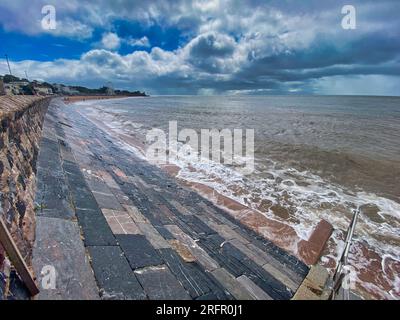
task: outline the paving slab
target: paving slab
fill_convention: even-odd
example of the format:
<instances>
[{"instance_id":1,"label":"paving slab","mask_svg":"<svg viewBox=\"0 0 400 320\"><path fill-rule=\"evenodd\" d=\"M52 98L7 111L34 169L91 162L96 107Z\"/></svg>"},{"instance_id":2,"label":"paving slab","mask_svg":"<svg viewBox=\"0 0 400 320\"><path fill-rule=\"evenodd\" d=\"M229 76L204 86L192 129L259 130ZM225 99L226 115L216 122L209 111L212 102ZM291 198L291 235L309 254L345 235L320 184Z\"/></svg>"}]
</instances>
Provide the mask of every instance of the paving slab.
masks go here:
<instances>
[{"instance_id":1,"label":"paving slab","mask_svg":"<svg viewBox=\"0 0 400 320\"><path fill-rule=\"evenodd\" d=\"M164 239L168 241L171 240L175 239L173 235L163 226L154 226L155 228Z\"/></svg>"},{"instance_id":2,"label":"paving slab","mask_svg":"<svg viewBox=\"0 0 400 320\"><path fill-rule=\"evenodd\" d=\"M189 209L185 207L180 203L175 200L171 199L169 199L170 204L176 208L182 215L191 215L193 214Z\"/></svg>"},{"instance_id":3,"label":"paving slab","mask_svg":"<svg viewBox=\"0 0 400 320\"><path fill-rule=\"evenodd\" d=\"M247 276L243 275L237 278L237 279L240 284L244 286L253 297L257 300L273 300L268 294L259 287L251 280L250 280Z\"/></svg>"},{"instance_id":4,"label":"paving slab","mask_svg":"<svg viewBox=\"0 0 400 320\"><path fill-rule=\"evenodd\" d=\"M215 270L215 269L219 268L219 264L212 258L208 255L206 251L199 246L194 240L187 235L178 227L174 225L166 225L167 230L173 234L175 238L179 240L186 245L192 254L197 260L201 264L209 271Z\"/></svg>"},{"instance_id":5,"label":"paving slab","mask_svg":"<svg viewBox=\"0 0 400 320\"><path fill-rule=\"evenodd\" d=\"M125 300L136 299L142 300L147 298L145 293L142 287L138 281L122 251L118 246L90 246L88 248L92 261L91 263L97 283L100 288L102 297L104 299L121 299Z\"/></svg>"},{"instance_id":6,"label":"paving slab","mask_svg":"<svg viewBox=\"0 0 400 320\"><path fill-rule=\"evenodd\" d=\"M97 202L99 207L102 208L117 210L123 210L123 208L117 199L114 195L110 193L108 194L95 191L92 191L95 198Z\"/></svg>"},{"instance_id":7,"label":"paving slab","mask_svg":"<svg viewBox=\"0 0 400 320\"><path fill-rule=\"evenodd\" d=\"M195 262L196 260L194 256L192 254L187 246L178 240L174 239L173 240L169 240L169 242L174 251L186 262Z\"/></svg>"},{"instance_id":8,"label":"paving slab","mask_svg":"<svg viewBox=\"0 0 400 320\"><path fill-rule=\"evenodd\" d=\"M213 271L212 272L215 278L219 281L221 285L225 287L236 299L241 300L254 300L254 298L245 286L244 286L232 276L229 272L222 268L220 268Z\"/></svg>"},{"instance_id":9,"label":"paving slab","mask_svg":"<svg viewBox=\"0 0 400 320\"><path fill-rule=\"evenodd\" d=\"M119 189L114 188L110 188L111 191L117 199L120 204L123 205L133 205L133 204L132 200Z\"/></svg>"},{"instance_id":10,"label":"paving slab","mask_svg":"<svg viewBox=\"0 0 400 320\"><path fill-rule=\"evenodd\" d=\"M228 242L231 244L241 251L242 252L248 257L253 260L258 264L261 266L266 265L267 261L264 257L264 253L260 250L262 252L256 251L255 252L254 248L250 248L238 240L237 239L233 239Z\"/></svg>"},{"instance_id":11,"label":"paving slab","mask_svg":"<svg viewBox=\"0 0 400 320\"><path fill-rule=\"evenodd\" d=\"M92 191L93 192L99 192L107 194L111 194L111 190L104 181L101 180L95 177L86 177L86 181L89 187Z\"/></svg>"},{"instance_id":12,"label":"paving slab","mask_svg":"<svg viewBox=\"0 0 400 320\"><path fill-rule=\"evenodd\" d=\"M37 190L35 198L35 201L38 206L36 213L39 216L45 216L66 219L72 219L75 215L72 206L72 201L68 187L63 177L57 177L50 174L45 174L39 167L37 174Z\"/></svg>"},{"instance_id":13,"label":"paving slab","mask_svg":"<svg viewBox=\"0 0 400 320\"><path fill-rule=\"evenodd\" d=\"M177 279L173 275L166 265L154 267L149 267L144 269L136 270L135 274L139 280L149 298L155 300L190 300L191 298L185 290Z\"/></svg>"},{"instance_id":14,"label":"paving slab","mask_svg":"<svg viewBox=\"0 0 400 320\"><path fill-rule=\"evenodd\" d=\"M141 223L149 223L148 219L141 214L138 208L133 205L123 205L123 206L126 210L130 216L136 223L140 222Z\"/></svg>"},{"instance_id":15,"label":"paving slab","mask_svg":"<svg viewBox=\"0 0 400 320\"><path fill-rule=\"evenodd\" d=\"M120 211L108 209L101 209L111 229L114 234L142 234L140 230L135 223L131 218L126 211Z\"/></svg>"},{"instance_id":16,"label":"paving slab","mask_svg":"<svg viewBox=\"0 0 400 320\"><path fill-rule=\"evenodd\" d=\"M293 296L293 292L281 282L275 278L264 269L251 260L247 259L241 261L246 267L244 274L263 290L270 296L274 299L279 300L288 300Z\"/></svg>"},{"instance_id":17,"label":"paving slab","mask_svg":"<svg viewBox=\"0 0 400 320\"><path fill-rule=\"evenodd\" d=\"M137 225L138 227L145 236L150 242L155 249L169 248L171 246L170 245L160 234L151 224L147 223L138 222Z\"/></svg>"},{"instance_id":18,"label":"paving slab","mask_svg":"<svg viewBox=\"0 0 400 320\"><path fill-rule=\"evenodd\" d=\"M84 238L84 242L86 246L109 246L116 245L116 240L105 218L99 208L94 210L90 209L76 209L76 213L80 227L82 228Z\"/></svg>"},{"instance_id":19,"label":"paving slab","mask_svg":"<svg viewBox=\"0 0 400 320\"><path fill-rule=\"evenodd\" d=\"M159 251L165 262L168 266L172 272L178 279L189 293L192 298L196 298L204 295L211 292L213 288L207 285L207 276L204 270L198 264L194 263L188 263L183 261L173 250L169 249L161 249Z\"/></svg>"},{"instance_id":20,"label":"paving slab","mask_svg":"<svg viewBox=\"0 0 400 320\"><path fill-rule=\"evenodd\" d=\"M44 216L67 219L72 219L75 215L71 204L71 198L68 187L61 164L60 151L58 146L58 142L43 138L41 142L41 148L38 157L38 166L36 176L36 188L35 201L38 205L38 209L36 213L39 216Z\"/></svg>"},{"instance_id":21,"label":"paving slab","mask_svg":"<svg viewBox=\"0 0 400 320\"><path fill-rule=\"evenodd\" d=\"M180 221L181 219L191 230L191 231L200 236L215 234L216 232L212 229L195 215L187 215L189 216L184 216L180 217Z\"/></svg>"},{"instance_id":22,"label":"paving slab","mask_svg":"<svg viewBox=\"0 0 400 320\"><path fill-rule=\"evenodd\" d=\"M61 219L46 217L36 217L36 238L33 250L33 259L32 263L39 284L42 284L43 276L48 276L51 267L55 272L55 287L46 287L40 286L40 294L36 297L40 300L92 300L99 299L98 289L82 242L80 236L80 231L76 222Z\"/></svg>"},{"instance_id":23,"label":"paving slab","mask_svg":"<svg viewBox=\"0 0 400 320\"><path fill-rule=\"evenodd\" d=\"M279 281L283 284L293 292L297 292L296 291L300 285L300 283L296 283L282 272L282 269L278 269L273 266L269 264L265 264L263 267L264 271L265 270L276 279Z\"/></svg>"},{"instance_id":24,"label":"paving slab","mask_svg":"<svg viewBox=\"0 0 400 320\"><path fill-rule=\"evenodd\" d=\"M86 209L97 210L99 207L97 202L93 195L88 188L84 185L83 184L79 185L78 184L76 180L71 180L69 176L68 181L70 186L70 190L73 202L75 208L80 209Z\"/></svg>"},{"instance_id":25,"label":"paving slab","mask_svg":"<svg viewBox=\"0 0 400 320\"><path fill-rule=\"evenodd\" d=\"M158 253L152 246L145 236L141 235L125 234L127 235L116 235L117 240L126 257L127 258L132 269L136 269L150 266L154 266L161 265L163 262Z\"/></svg>"},{"instance_id":26,"label":"paving slab","mask_svg":"<svg viewBox=\"0 0 400 320\"><path fill-rule=\"evenodd\" d=\"M329 273L327 269L319 265L315 265L311 267L309 272L306 278L308 280L312 283L317 287L321 289L321 290L324 289L329 278Z\"/></svg>"}]
</instances>

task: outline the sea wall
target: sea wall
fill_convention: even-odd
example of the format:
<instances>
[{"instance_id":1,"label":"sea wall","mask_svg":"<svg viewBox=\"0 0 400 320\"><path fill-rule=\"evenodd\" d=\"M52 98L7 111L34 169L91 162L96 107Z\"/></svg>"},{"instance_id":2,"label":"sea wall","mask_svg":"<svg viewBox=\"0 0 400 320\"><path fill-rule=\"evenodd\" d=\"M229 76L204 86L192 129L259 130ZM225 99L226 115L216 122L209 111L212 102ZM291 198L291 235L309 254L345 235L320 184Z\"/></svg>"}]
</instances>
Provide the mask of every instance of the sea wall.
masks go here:
<instances>
[{"instance_id":1,"label":"sea wall","mask_svg":"<svg viewBox=\"0 0 400 320\"><path fill-rule=\"evenodd\" d=\"M22 255L30 266L32 249L35 233L35 210L34 206L35 184L36 164L43 121L50 99L46 97L26 96L0 96L0 215L7 226ZM3 268L4 258L4 249L0 246L0 272Z\"/></svg>"}]
</instances>

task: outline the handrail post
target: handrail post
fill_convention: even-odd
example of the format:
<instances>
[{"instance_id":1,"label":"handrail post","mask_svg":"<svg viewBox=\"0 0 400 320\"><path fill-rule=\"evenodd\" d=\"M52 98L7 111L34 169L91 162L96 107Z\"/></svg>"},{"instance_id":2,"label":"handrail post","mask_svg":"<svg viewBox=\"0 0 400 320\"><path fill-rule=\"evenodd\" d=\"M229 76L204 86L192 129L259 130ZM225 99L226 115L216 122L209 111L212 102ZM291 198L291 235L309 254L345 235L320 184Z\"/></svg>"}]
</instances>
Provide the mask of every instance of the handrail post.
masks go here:
<instances>
[{"instance_id":1,"label":"handrail post","mask_svg":"<svg viewBox=\"0 0 400 320\"><path fill-rule=\"evenodd\" d=\"M356 210L355 210L347 232L345 243L345 247L342 254L334 273L332 280L333 281L332 290L331 294L329 298L331 300L335 299L336 294L342 286L343 281L345 278L345 274L343 273L343 269L347 264L347 260L354 232L360 211L358 206ZM349 300L349 292L346 292L346 299Z\"/></svg>"}]
</instances>

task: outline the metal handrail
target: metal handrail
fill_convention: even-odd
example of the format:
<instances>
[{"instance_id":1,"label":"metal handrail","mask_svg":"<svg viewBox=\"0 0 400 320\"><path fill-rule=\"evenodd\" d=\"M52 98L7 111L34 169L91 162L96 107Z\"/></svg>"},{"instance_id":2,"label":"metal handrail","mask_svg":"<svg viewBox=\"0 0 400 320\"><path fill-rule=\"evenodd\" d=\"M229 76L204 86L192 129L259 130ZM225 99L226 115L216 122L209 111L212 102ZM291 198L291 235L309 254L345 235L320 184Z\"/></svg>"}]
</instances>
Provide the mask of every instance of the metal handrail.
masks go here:
<instances>
[{"instance_id":1,"label":"metal handrail","mask_svg":"<svg viewBox=\"0 0 400 320\"><path fill-rule=\"evenodd\" d=\"M342 286L343 281L346 275L343 271L344 268L347 264L347 260L354 232L360 211L359 206L354 212L352 219L348 228L345 243L345 247L342 254L337 266L334 274L332 278L333 284L332 293L331 291L330 299L333 300ZM349 297L349 292L345 292L347 293L346 298L348 301Z\"/></svg>"}]
</instances>

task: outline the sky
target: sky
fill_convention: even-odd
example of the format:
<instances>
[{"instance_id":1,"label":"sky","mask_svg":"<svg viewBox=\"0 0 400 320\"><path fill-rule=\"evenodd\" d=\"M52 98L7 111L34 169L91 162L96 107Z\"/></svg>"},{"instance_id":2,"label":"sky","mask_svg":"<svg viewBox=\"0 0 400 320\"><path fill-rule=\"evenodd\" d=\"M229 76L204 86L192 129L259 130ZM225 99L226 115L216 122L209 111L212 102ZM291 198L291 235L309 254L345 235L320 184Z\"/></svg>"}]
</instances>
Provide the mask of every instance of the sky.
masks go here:
<instances>
[{"instance_id":1,"label":"sky","mask_svg":"<svg viewBox=\"0 0 400 320\"><path fill-rule=\"evenodd\" d=\"M319 94L400 95L400 0L350 0L344 1L284 0L274 1L248 0L244 1L234 0L114 1L96 1L74 0L65 1L37 0L0 0L0 74L8 73L5 54L9 56L12 71L15 76L25 77L25 70L29 78L58 83L99 87L111 81L115 88L145 91L150 94ZM55 28L48 28L48 11L41 8L51 4L55 10ZM354 16L342 8L349 4L355 9Z\"/></svg>"}]
</instances>

